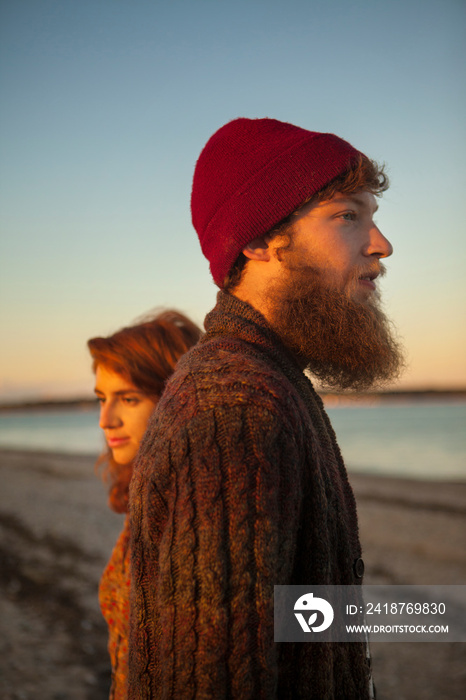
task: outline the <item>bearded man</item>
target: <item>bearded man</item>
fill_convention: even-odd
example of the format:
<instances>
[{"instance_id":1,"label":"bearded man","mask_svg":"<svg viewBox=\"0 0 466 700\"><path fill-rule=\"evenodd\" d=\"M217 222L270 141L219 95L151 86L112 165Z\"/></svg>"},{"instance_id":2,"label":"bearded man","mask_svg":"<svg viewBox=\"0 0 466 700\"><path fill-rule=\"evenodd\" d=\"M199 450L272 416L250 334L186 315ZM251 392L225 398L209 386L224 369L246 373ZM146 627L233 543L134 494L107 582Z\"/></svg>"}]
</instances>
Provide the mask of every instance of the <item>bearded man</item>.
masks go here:
<instances>
[{"instance_id":1,"label":"bearded man","mask_svg":"<svg viewBox=\"0 0 466 700\"><path fill-rule=\"evenodd\" d=\"M206 335L180 362L153 416L136 465L131 490L132 552L132 593L129 698L273 699L366 700L374 696L365 644L274 643L273 585L352 585L361 582L363 571L354 498L331 424L305 370L333 387L367 387L395 377L401 365L401 354L379 305L375 282L383 270L380 260L393 252L390 244L373 222L377 198L389 185L381 168L338 136L310 131L271 119L238 119L223 126L209 140L196 164L192 194L192 220L219 291L216 306L205 319Z\"/></svg>"}]
</instances>

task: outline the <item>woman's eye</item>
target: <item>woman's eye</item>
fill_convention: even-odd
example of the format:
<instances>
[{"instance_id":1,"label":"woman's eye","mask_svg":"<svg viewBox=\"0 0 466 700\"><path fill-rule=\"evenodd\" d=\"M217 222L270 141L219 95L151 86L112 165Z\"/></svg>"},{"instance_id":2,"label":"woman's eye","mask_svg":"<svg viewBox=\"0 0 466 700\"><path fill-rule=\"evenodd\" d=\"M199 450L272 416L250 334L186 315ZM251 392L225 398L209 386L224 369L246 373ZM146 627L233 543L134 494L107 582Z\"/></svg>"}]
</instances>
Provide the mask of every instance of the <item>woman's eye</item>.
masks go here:
<instances>
[{"instance_id":1,"label":"woman's eye","mask_svg":"<svg viewBox=\"0 0 466 700\"><path fill-rule=\"evenodd\" d=\"M136 405L139 403L139 399L138 399L134 397L126 397L122 400L128 405Z\"/></svg>"},{"instance_id":2,"label":"woman's eye","mask_svg":"<svg viewBox=\"0 0 466 700\"><path fill-rule=\"evenodd\" d=\"M97 398L96 396L96 400L99 404L103 404L105 402L105 398L103 397L98 396Z\"/></svg>"}]
</instances>

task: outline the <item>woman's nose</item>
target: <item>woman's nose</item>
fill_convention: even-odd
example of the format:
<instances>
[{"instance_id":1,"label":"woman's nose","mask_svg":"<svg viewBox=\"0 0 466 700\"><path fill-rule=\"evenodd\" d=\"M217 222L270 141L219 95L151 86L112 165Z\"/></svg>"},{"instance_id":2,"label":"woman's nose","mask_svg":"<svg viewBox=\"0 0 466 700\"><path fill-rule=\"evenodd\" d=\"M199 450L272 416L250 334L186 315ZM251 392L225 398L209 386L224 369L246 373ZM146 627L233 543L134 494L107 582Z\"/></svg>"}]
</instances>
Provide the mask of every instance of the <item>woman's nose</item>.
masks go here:
<instances>
[{"instance_id":1,"label":"woman's nose","mask_svg":"<svg viewBox=\"0 0 466 700\"><path fill-rule=\"evenodd\" d=\"M104 430L106 429L120 427L122 424L121 418L119 416L118 411L115 405L111 402L107 401L107 402L101 404L99 424L100 428Z\"/></svg>"}]
</instances>

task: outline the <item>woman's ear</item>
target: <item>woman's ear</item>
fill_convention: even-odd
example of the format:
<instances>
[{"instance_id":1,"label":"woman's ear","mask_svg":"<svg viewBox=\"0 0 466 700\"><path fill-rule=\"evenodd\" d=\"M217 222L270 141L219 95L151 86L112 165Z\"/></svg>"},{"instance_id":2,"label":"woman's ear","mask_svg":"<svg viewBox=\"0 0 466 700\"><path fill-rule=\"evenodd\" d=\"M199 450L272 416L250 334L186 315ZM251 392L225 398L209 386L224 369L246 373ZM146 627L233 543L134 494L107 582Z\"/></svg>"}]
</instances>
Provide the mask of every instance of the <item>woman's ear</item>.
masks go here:
<instances>
[{"instance_id":1,"label":"woman's ear","mask_svg":"<svg viewBox=\"0 0 466 700\"><path fill-rule=\"evenodd\" d=\"M243 248L242 252L247 258L251 260L264 261L268 261L270 258L270 252L268 243L267 236L263 236L254 239Z\"/></svg>"}]
</instances>

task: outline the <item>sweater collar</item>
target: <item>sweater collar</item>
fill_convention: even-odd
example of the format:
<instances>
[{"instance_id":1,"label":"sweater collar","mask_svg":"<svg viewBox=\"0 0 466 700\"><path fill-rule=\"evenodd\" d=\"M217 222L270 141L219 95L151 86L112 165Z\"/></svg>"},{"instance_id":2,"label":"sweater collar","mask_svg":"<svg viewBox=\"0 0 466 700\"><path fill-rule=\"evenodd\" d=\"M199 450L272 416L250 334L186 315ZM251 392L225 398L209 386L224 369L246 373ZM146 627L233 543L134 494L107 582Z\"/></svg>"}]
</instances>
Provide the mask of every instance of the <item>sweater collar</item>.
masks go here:
<instances>
[{"instance_id":1,"label":"sweater collar","mask_svg":"<svg viewBox=\"0 0 466 700\"><path fill-rule=\"evenodd\" d=\"M219 290L217 297L217 303L213 310L206 316L204 323L206 333L204 337L204 342L219 336L230 336L259 347L265 352L288 374L292 371L295 381L299 377L304 378L303 372L297 360L293 354L283 343L280 337L271 327L263 315L248 303L231 294Z\"/></svg>"}]
</instances>

